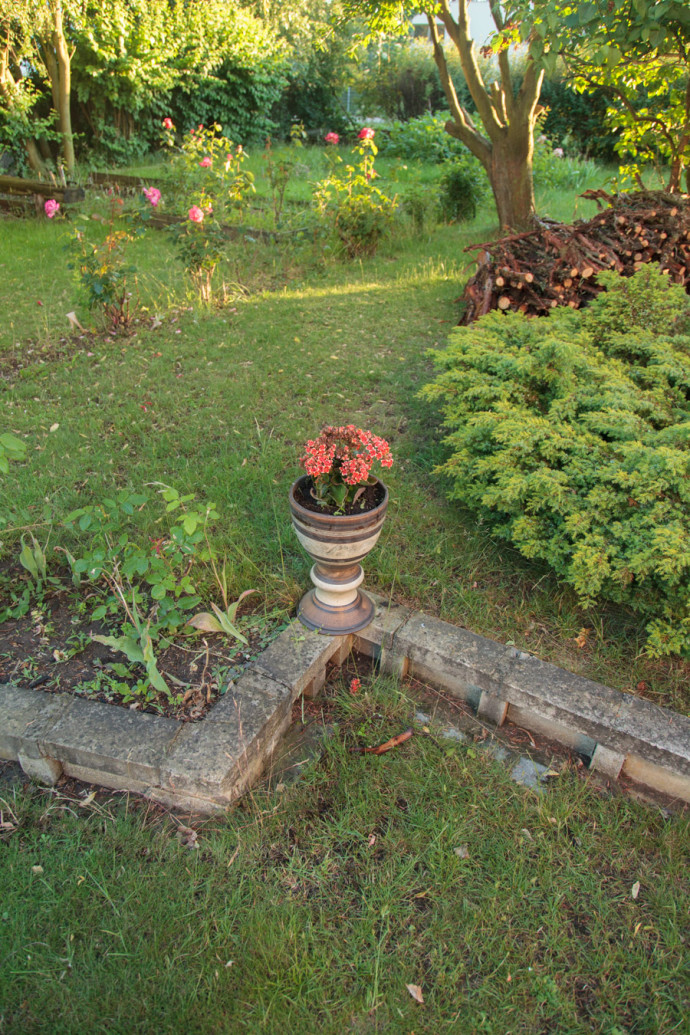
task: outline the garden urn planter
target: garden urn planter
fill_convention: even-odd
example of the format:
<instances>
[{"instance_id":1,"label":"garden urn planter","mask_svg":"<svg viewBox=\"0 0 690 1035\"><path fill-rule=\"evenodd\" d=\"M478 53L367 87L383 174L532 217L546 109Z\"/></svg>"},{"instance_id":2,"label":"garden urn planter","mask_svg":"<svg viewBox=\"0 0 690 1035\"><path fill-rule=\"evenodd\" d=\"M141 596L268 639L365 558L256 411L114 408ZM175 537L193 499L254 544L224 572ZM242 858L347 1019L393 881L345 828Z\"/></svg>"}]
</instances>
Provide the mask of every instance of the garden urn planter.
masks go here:
<instances>
[{"instance_id":1,"label":"garden urn planter","mask_svg":"<svg viewBox=\"0 0 690 1035\"><path fill-rule=\"evenodd\" d=\"M380 535L387 508L389 495L383 482L376 482L382 492L381 502L374 508L350 515L334 515L322 510L318 512L302 505L295 492L308 498L311 479L305 475L295 481L290 490L290 504L293 527L301 544L315 563L311 570L311 578L315 588L307 593L299 603L298 618L307 628L331 635L346 635L363 629L372 621L375 605L360 588L364 576L360 562L373 549Z\"/></svg>"}]
</instances>

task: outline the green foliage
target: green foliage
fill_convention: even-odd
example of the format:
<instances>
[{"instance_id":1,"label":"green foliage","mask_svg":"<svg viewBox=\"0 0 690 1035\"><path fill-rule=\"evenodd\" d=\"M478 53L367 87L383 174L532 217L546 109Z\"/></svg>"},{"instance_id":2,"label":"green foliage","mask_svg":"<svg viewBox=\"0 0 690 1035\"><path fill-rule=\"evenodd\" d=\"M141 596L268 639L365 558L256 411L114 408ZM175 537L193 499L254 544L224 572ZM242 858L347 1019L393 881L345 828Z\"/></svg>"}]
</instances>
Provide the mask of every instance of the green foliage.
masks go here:
<instances>
[{"instance_id":1,"label":"green foliage","mask_svg":"<svg viewBox=\"0 0 690 1035\"><path fill-rule=\"evenodd\" d=\"M542 190L557 190L577 192L586 188L587 184L596 172L597 167L595 161L577 156L569 156L562 147L556 147L546 135L540 135L535 141L533 157L533 174L535 187Z\"/></svg>"},{"instance_id":2,"label":"green foliage","mask_svg":"<svg viewBox=\"0 0 690 1035\"><path fill-rule=\"evenodd\" d=\"M73 44L73 88L89 120L85 128L97 148L116 158L118 138L123 148L139 137L137 148L156 143L155 126L164 115L170 115L186 129L195 124L220 121L235 140L260 139L272 126L269 114L282 89L284 60L273 36L248 12L218 0L190 0L183 4L151 3L146 0L89 0L70 24Z\"/></svg>"},{"instance_id":3,"label":"green foliage","mask_svg":"<svg viewBox=\"0 0 690 1035\"><path fill-rule=\"evenodd\" d=\"M379 152L387 157L436 163L469 156L469 151L461 142L447 133L445 126L450 117L450 113L444 112L439 114L426 114L406 122L393 122L390 127L382 129L379 134Z\"/></svg>"},{"instance_id":4,"label":"green foliage","mask_svg":"<svg viewBox=\"0 0 690 1035\"><path fill-rule=\"evenodd\" d=\"M619 134L606 121L607 103L604 91L592 91L585 94L576 91L562 79L562 72L550 79L544 79L539 102L547 109L540 130L557 146L561 146L569 157L580 155L605 163L615 162L616 156L615 147Z\"/></svg>"},{"instance_id":5,"label":"green foliage","mask_svg":"<svg viewBox=\"0 0 690 1035\"><path fill-rule=\"evenodd\" d=\"M109 328L114 331L128 327L132 314L132 282L136 282L136 268L129 259L129 244L145 232L145 225L151 214L151 204L141 196L136 206L127 207L121 198L112 197L110 202L107 232L104 239L96 238L87 228L88 215L80 214L81 225L75 227L71 234L69 247L73 257L69 265L75 272L77 280L85 292L89 308L101 310Z\"/></svg>"},{"instance_id":6,"label":"green foliage","mask_svg":"<svg viewBox=\"0 0 690 1035\"><path fill-rule=\"evenodd\" d=\"M379 111L389 118L407 121L447 107L447 101L442 86L431 43L423 39L392 40L388 38L371 47L361 67L357 87L358 98L365 109L372 112ZM446 62L461 103L472 105L462 72L457 52L452 46L445 50Z\"/></svg>"},{"instance_id":7,"label":"green foliage","mask_svg":"<svg viewBox=\"0 0 690 1035\"><path fill-rule=\"evenodd\" d=\"M391 226L396 210L396 199L389 197L375 185L376 172L374 166L375 157L378 151L372 137L361 139L352 153L360 158L355 166L349 164L341 171L342 160L338 154L334 156L332 173L327 179L317 184L314 194L314 204L319 217L334 230L347 254L351 258L375 253L382 238Z\"/></svg>"},{"instance_id":8,"label":"green foliage","mask_svg":"<svg viewBox=\"0 0 690 1035\"><path fill-rule=\"evenodd\" d=\"M4 432L0 434L0 474L8 474L10 461L20 461L25 458L27 446L25 442L8 432Z\"/></svg>"},{"instance_id":9,"label":"green foliage","mask_svg":"<svg viewBox=\"0 0 690 1035\"><path fill-rule=\"evenodd\" d=\"M186 215L190 206L195 204L208 213L209 205L215 217L221 222L229 222L241 218L248 196L255 192L253 174L245 169L246 153L241 144L237 144L225 134L220 124L213 122L207 126L200 124L185 134L177 146L175 128L164 128L164 141L169 158L169 186L166 192L175 211Z\"/></svg>"},{"instance_id":10,"label":"green foliage","mask_svg":"<svg viewBox=\"0 0 690 1035\"><path fill-rule=\"evenodd\" d=\"M487 191L486 177L482 173L479 163L466 159L452 161L445 164L443 174L440 181L440 190L439 201L442 217L445 221L465 222L473 219L476 214L477 206L486 195Z\"/></svg>"},{"instance_id":11,"label":"green foliage","mask_svg":"<svg viewBox=\"0 0 690 1035\"><path fill-rule=\"evenodd\" d=\"M454 331L447 351L433 353L441 372L422 393L442 403L451 456L439 469L451 479L450 496L479 511L526 556L544 559L573 587L586 607L601 599L629 605L648 619L648 650L653 654L690 653L690 303L683 290L649 267L627 280L610 273L600 277L607 288L586 312L557 310L544 320L528 320L520 314L490 314L475 325Z\"/></svg>"},{"instance_id":12,"label":"green foliage","mask_svg":"<svg viewBox=\"0 0 690 1035\"><path fill-rule=\"evenodd\" d=\"M621 132L616 151L632 159L626 171L638 176L642 164L650 159L664 161L669 167L668 190L679 191L684 173L690 185L690 89L690 7L679 0L593 0L575 5L568 0L523 0L519 33L529 44L530 56L550 72L554 71L560 54L576 88L582 92L603 89L608 99L608 122Z\"/></svg>"},{"instance_id":13,"label":"green foliage","mask_svg":"<svg viewBox=\"0 0 690 1035\"><path fill-rule=\"evenodd\" d=\"M173 522L160 537L141 545L129 536L127 526L135 514L149 504L148 496L124 491L97 504L79 508L63 519L64 528L78 530L85 542L72 553L63 548L75 585L91 584L94 602L90 618L95 621L116 619L120 625L120 634L95 637L99 641L125 654L129 661L145 666L149 684L161 694L172 695L158 669L154 651L156 642L175 633L187 622L189 614L200 602L191 573L194 562L209 560L210 553L206 539L207 524L219 516L211 502L200 509L194 506L194 494L180 495L174 487L162 486L160 492L165 504L165 514L176 514Z\"/></svg>"}]
</instances>

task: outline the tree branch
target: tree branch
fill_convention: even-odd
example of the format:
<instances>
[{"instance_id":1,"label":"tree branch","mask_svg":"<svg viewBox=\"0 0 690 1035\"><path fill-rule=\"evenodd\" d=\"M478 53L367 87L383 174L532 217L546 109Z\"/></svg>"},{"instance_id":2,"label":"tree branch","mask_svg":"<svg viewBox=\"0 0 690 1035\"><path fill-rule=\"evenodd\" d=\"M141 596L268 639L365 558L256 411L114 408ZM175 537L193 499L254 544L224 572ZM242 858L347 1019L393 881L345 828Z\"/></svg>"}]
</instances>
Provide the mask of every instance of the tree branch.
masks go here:
<instances>
[{"instance_id":1,"label":"tree branch","mask_svg":"<svg viewBox=\"0 0 690 1035\"><path fill-rule=\"evenodd\" d=\"M490 139L498 139L505 131L505 127L498 118L497 113L487 91L478 65L474 43L469 33L468 0L459 0L458 9L458 23L453 19L448 6L449 0L441 0L439 16L455 46L458 51L467 85L480 117Z\"/></svg>"},{"instance_id":2,"label":"tree branch","mask_svg":"<svg viewBox=\"0 0 690 1035\"><path fill-rule=\"evenodd\" d=\"M437 65L443 89L453 117L453 121L446 124L446 130L453 136L461 140L482 163L487 168L491 150L489 142L477 131L471 118L458 100L454 85L450 76L435 20L432 15L427 15L434 52L434 59Z\"/></svg>"}]
</instances>

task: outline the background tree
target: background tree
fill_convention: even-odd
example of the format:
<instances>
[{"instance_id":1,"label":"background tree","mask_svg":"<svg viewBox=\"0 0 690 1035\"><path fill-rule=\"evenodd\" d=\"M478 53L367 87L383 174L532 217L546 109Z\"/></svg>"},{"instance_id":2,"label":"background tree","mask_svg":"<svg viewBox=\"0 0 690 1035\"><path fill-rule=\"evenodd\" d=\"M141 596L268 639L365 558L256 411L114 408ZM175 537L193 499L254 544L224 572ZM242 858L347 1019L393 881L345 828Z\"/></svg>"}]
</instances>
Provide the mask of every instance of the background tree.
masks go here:
<instances>
[{"instance_id":1,"label":"background tree","mask_svg":"<svg viewBox=\"0 0 690 1035\"><path fill-rule=\"evenodd\" d=\"M671 193L682 189L683 179L690 192L690 7L686 0L589 0L575 4L569 0L521 0L518 36L529 44L529 53L535 63L550 70L562 58L574 88L581 92L602 91L607 98L609 122L620 130L617 151L634 159L630 169L639 178L641 161L661 158L668 166L667 188Z\"/></svg>"},{"instance_id":2,"label":"background tree","mask_svg":"<svg viewBox=\"0 0 690 1035\"><path fill-rule=\"evenodd\" d=\"M527 61L521 82L517 85L513 73L508 42L501 43L496 51L499 74L496 82L486 83L479 66L477 49L470 33L468 10L470 0L458 0L457 21L452 15L449 0L440 0L440 3L421 3L405 8L405 15L421 11L427 14L434 55L451 116L445 127L451 135L462 141L483 165L489 178L501 226L505 229L522 230L530 228L536 221L532 169L534 129L539 111L539 95L544 72L531 58ZM347 0L346 7L366 16L371 32L388 31L400 23L400 4L390 0L382 4L375 4L370 0ZM476 111L474 116L460 101L451 76L441 38L440 25L458 53L464 77ZM514 13L514 5L489 0L492 16L498 33L504 33Z\"/></svg>"},{"instance_id":3,"label":"background tree","mask_svg":"<svg viewBox=\"0 0 690 1035\"><path fill-rule=\"evenodd\" d=\"M75 158L70 109L70 53L65 34L65 15L62 0L26 0L20 3L0 0L0 121L5 139L16 146L19 141L25 147L29 164L40 174L47 173L45 138L54 135L51 131L52 122L56 123L65 167L70 174L74 172ZM46 111L41 114L41 88L44 81L50 85L53 116Z\"/></svg>"}]
</instances>

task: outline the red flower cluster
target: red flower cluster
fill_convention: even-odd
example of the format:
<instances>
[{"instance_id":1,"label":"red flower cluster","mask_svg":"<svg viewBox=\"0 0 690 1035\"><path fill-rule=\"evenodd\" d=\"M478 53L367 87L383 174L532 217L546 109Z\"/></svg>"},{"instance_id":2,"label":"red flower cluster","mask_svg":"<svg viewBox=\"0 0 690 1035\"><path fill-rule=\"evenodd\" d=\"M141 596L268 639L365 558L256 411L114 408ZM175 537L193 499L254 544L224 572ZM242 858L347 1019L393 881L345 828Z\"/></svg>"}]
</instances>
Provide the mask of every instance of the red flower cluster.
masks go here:
<instances>
[{"instance_id":1,"label":"red flower cluster","mask_svg":"<svg viewBox=\"0 0 690 1035\"><path fill-rule=\"evenodd\" d=\"M358 138L364 140L368 140L372 139L375 135L375 130L370 127L363 127L358 134Z\"/></svg>"},{"instance_id":2,"label":"red flower cluster","mask_svg":"<svg viewBox=\"0 0 690 1035\"><path fill-rule=\"evenodd\" d=\"M325 426L318 438L307 442L306 451L300 462L304 469L315 481L325 475L335 476L338 480L350 486L366 484L369 478L372 466L378 460L385 469L392 466L393 460L388 443L382 438L352 425L345 426Z\"/></svg>"}]
</instances>

